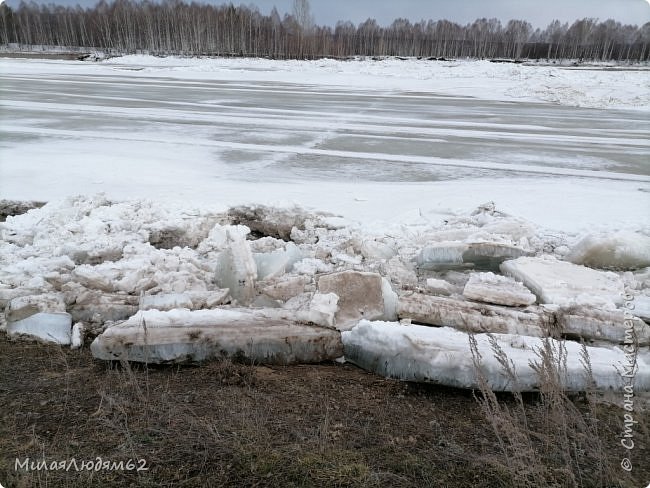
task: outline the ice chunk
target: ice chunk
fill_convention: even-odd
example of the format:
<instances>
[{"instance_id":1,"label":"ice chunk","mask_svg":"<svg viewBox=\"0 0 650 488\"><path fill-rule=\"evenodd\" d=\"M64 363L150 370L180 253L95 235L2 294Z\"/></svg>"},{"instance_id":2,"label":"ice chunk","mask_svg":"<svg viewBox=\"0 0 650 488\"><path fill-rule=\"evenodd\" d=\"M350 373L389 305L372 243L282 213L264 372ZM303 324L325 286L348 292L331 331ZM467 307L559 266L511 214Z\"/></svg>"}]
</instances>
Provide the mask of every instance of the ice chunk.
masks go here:
<instances>
[{"instance_id":1,"label":"ice chunk","mask_svg":"<svg viewBox=\"0 0 650 488\"><path fill-rule=\"evenodd\" d=\"M350 271L344 271L321 276L318 281L318 290L322 293L335 293L339 298L339 308L336 318L337 327L341 330L354 325L360 318L375 319L382 319L395 316L395 304L397 297L390 284L377 273Z\"/></svg>"},{"instance_id":2,"label":"ice chunk","mask_svg":"<svg viewBox=\"0 0 650 488\"><path fill-rule=\"evenodd\" d=\"M330 327L334 327L335 323L335 316L338 310L338 305L339 297L333 293L321 294L323 293L315 293L312 298L309 305L309 321L322 326Z\"/></svg>"},{"instance_id":3,"label":"ice chunk","mask_svg":"<svg viewBox=\"0 0 650 488\"><path fill-rule=\"evenodd\" d=\"M599 308L615 309L617 304L621 304L624 290L622 279L616 274L609 272L603 272L564 261L560 261L550 255L540 257L524 257L514 260L504 262L501 266L502 272L523 282L537 297L540 303L555 304L562 306L589 305Z\"/></svg>"},{"instance_id":4,"label":"ice chunk","mask_svg":"<svg viewBox=\"0 0 650 488\"><path fill-rule=\"evenodd\" d=\"M416 293L399 297L397 312L399 319L410 319L415 322L440 326L448 326L469 332L487 332L517 334L541 337L547 335L548 325L553 319L542 311L529 309L519 310L479 303L464 301L446 297L432 296Z\"/></svg>"},{"instance_id":5,"label":"ice chunk","mask_svg":"<svg viewBox=\"0 0 650 488\"><path fill-rule=\"evenodd\" d=\"M336 319L338 308L339 297L333 293L325 293L314 292L310 293L304 293L293 297L283 304L282 308L291 311L295 319L305 323L311 323L325 327L341 329Z\"/></svg>"},{"instance_id":6,"label":"ice chunk","mask_svg":"<svg viewBox=\"0 0 650 488\"><path fill-rule=\"evenodd\" d=\"M508 244L496 242L482 242L470 243L449 241L438 243L422 248L416 258L416 262L419 268L430 270L439 270L460 267L474 267L478 269L497 270L499 266L504 260L532 255L531 253L519 247Z\"/></svg>"},{"instance_id":7,"label":"ice chunk","mask_svg":"<svg viewBox=\"0 0 650 488\"><path fill-rule=\"evenodd\" d=\"M92 342L91 351L96 358L107 360L119 359L155 363L197 361L226 357L245 359L259 363L287 364L300 363L311 363L334 359L342 355L342 345L339 332L328 328L300 324L292 312L276 309L270 310L222 309L195 311L178 309L167 312L153 311L140 312L125 322L110 327Z\"/></svg>"},{"instance_id":8,"label":"ice chunk","mask_svg":"<svg viewBox=\"0 0 650 488\"><path fill-rule=\"evenodd\" d=\"M633 279L637 284L636 289L646 289L650 290L650 267L637 271L633 273Z\"/></svg>"},{"instance_id":9,"label":"ice chunk","mask_svg":"<svg viewBox=\"0 0 650 488\"><path fill-rule=\"evenodd\" d=\"M397 320L398 295L393 289L390 283L387 279L382 277L381 287L383 299L384 309L383 315L380 319L391 321Z\"/></svg>"},{"instance_id":10,"label":"ice chunk","mask_svg":"<svg viewBox=\"0 0 650 488\"><path fill-rule=\"evenodd\" d=\"M87 243L66 243L56 250L57 254L67 255L71 259L77 264L87 264L94 265L108 261L116 261L122 258L122 247L116 243L108 243L99 246L95 243L89 242Z\"/></svg>"},{"instance_id":11,"label":"ice chunk","mask_svg":"<svg viewBox=\"0 0 650 488\"><path fill-rule=\"evenodd\" d=\"M567 336L576 337L592 341L607 341L621 344L635 342L642 347L650 344L650 327L643 320L626 313L622 310L598 310L587 307L574 307L566 309L561 308L555 312L556 320L556 326L561 333Z\"/></svg>"},{"instance_id":12,"label":"ice chunk","mask_svg":"<svg viewBox=\"0 0 650 488\"><path fill-rule=\"evenodd\" d=\"M211 291L190 291L183 293L163 293L155 295L144 295L140 298L139 307L140 310L149 310L154 309L163 311L170 310L177 308L186 308L192 310L196 310L204 308L213 308L226 302L229 295L229 289L220 289Z\"/></svg>"},{"instance_id":13,"label":"ice chunk","mask_svg":"<svg viewBox=\"0 0 650 488\"><path fill-rule=\"evenodd\" d=\"M332 261L337 264L350 265L357 266L361 264L362 260L362 256L358 255L352 255L345 253L338 253L334 252L332 255Z\"/></svg>"},{"instance_id":14,"label":"ice chunk","mask_svg":"<svg viewBox=\"0 0 650 488\"><path fill-rule=\"evenodd\" d=\"M491 270L498 270L498 265L505 260L525 256L531 256L531 252L519 247L503 243L493 242L470 243L467 250L463 255L463 261L474 264L476 268Z\"/></svg>"},{"instance_id":15,"label":"ice chunk","mask_svg":"<svg viewBox=\"0 0 650 488\"><path fill-rule=\"evenodd\" d=\"M480 388L468 334L451 328L436 328L414 325L401 325L397 323L373 322L363 320L354 329L342 333L346 360L384 376L408 381L429 382L462 388L475 389ZM561 349L566 351L566 370L561 372L560 381L563 388L570 391L583 391L590 385L581 360L582 347L579 343L568 341L559 341L506 334L493 334L492 339L514 364L516 385L503 371L501 365L495 357L493 346L487 334L478 334L474 336L480 359L478 366L493 391L535 391L539 389L541 381L531 363L539 365L540 359L536 351L542 351L545 345L558 356ZM628 359L622 349L587 347L596 388L600 390L620 390L624 384L620 371L622 364L628 364ZM640 356L635 381L635 391L650 391L650 366Z\"/></svg>"},{"instance_id":16,"label":"ice chunk","mask_svg":"<svg viewBox=\"0 0 650 488\"><path fill-rule=\"evenodd\" d=\"M271 284L262 288L262 293L273 299L277 300L286 301L295 296L299 295L304 292L307 285L311 282L311 278L306 276L286 276Z\"/></svg>"},{"instance_id":17,"label":"ice chunk","mask_svg":"<svg viewBox=\"0 0 650 488\"><path fill-rule=\"evenodd\" d=\"M572 248L567 258L571 262L597 268L624 269L634 270L650 266L650 237L638 233L628 232L620 232L615 234L598 235L590 234L584 237L576 244Z\"/></svg>"},{"instance_id":18,"label":"ice chunk","mask_svg":"<svg viewBox=\"0 0 650 488\"><path fill-rule=\"evenodd\" d=\"M85 328L83 323L77 323L73 325L71 335L71 349L76 349L80 348L83 344L85 333Z\"/></svg>"},{"instance_id":19,"label":"ice chunk","mask_svg":"<svg viewBox=\"0 0 650 488\"><path fill-rule=\"evenodd\" d=\"M465 272L462 272L451 270L445 272L441 277L452 284L461 288L461 292L464 287L469 279L469 274Z\"/></svg>"},{"instance_id":20,"label":"ice chunk","mask_svg":"<svg viewBox=\"0 0 650 488\"><path fill-rule=\"evenodd\" d=\"M380 241L367 239L363 241L360 250L364 258L375 260L387 260L392 258L396 255L396 251L390 246Z\"/></svg>"},{"instance_id":21,"label":"ice chunk","mask_svg":"<svg viewBox=\"0 0 650 488\"><path fill-rule=\"evenodd\" d=\"M650 297L645 295L636 295L630 302L630 308L629 312L633 315L647 322L650 322Z\"/></svg>"},{"instance_id":22,"label":"ice chunk","mask_svg":"<svg viewBox=\"0 0 650 488\"><path fill-rule=\"evenodd\" d=\"M502 276L498 276L490 272L485 273L472 273L463 290L463 295L467 298L473 300L500 305L513 306L526 306L535 303L536 297L525 286L511 278Z\"/></svg>"},{"instance_id":23,"label":"ice chunk","mask_svg":"<svg viewBox=\"0 0 650 488\"><path fill-rule=\"evenodd\" d=\"M279 276L290 270L295 263L303 259L300 249L294 243L290 242L286 244L285 249L281 249L268 253L258 253L252 254L257 267L257 274L259 279L263 280Z\"/></svg>"},{"instance_id":24,"label":"ice chunk","mask_svg":"<svg viewBox=\"0 0 650 488\"><path fill-rule=\"evenodd\" d=\"M240 304L245 305L250 304L255 295L255 281L257 278L257 267L248 242L245 238L245 231L229 228L227 229L228 241L228 247L219 255L215 277L216 284L222 288L228 288L232 297L237 300Z\"/></svg>"},{"instance_id":25,"label":"ice chunk","mask_svg":"<svg viewBox=\"0 0 650 488\"><path fill-rule=\"evenodd\" d=\"M235 223L245 225L256 233L289 241L291 237L291 232L294 227L301 229L305 229L305 220L310 215L298 207L287 209L282 209L258 205L253 206L241 206L231 208L228 213Z\"/></svg>"},{"instance_id":26,"label":"ice chunk","mask_svg":"<svg viewBox=\"0 0 650 488\"><path fill-rule=\"evenodd\" d=\"M400 257L396 256L387 261L381 268L383 272L392 282L404 287L413 287L417 285L418 281L417 275L411 264L404 263Z\"/></svg>"},{"instance_id":27,"label":"ice chunk","mask_svg":"<svg viewBox=\"0 0 650 488\"><path fill-rule=\"evenodd\" d=\"M190 297L197 308L206 308L210 309L229 302L230 289L221 289L207 292L190 292Z\"/></svg>"},{"instance_id":28,"label":"ice chunk","mask_svg":"<svg viewBox=\"0 0 650 488\"><path fill-rule=\"evenodd\" d=\"M89 265L84 265L78 266L72 271L72 277L73 279L87 288L110 292L114 291L114 281L118 278L119 274L115 271L111 273L101 273L97 267Z\"/></svg>"},{"instance_id":29,"label":"ice chunk","mask_svg":"<svg viewBox=\"0 0 650 488\"><path fill-rule=\"evenodd\" d=\"M426 287L428 291L438 295L444 295L448 296L456 291L453 285L443 280L432 278L428 278L426 281Z\"/></svg>"},{"instance_id":30,"label":"ice chunk","mask_svg":"<svg viewBox=\"0 0 650 488\"><path fill-rule=\"evenodd\" d=\"M258 309L261 308L281 308L283 304L281 301L273 299L265 295L257 295L253 300L249 306L250 307Z\"/></svg>"},{"instance_id":31,"label":"ice chunk","mask_svg":"<svg viewBox=\"0 0 650 488\"><path fill-rule=\"evenodd\" d=\"M11 299L8 304L5 311L6 320L9 323L21 320L40 312L65 312L66 310L64 295L60 293L46 293L48 294L22 296Z\"/></svg>"},{"instance_id":32,"label":"ice chunk","mask_svg":"<svg viewBox=\"0 0 650 488\"><path fill-rule=\"evenodd\" d=\"M221 251L226 248L228 240L227 232L226 231L227 227L222 226L216 223L209 232L207 237L202 241L197 248L197 252L200 254L206 254L215 251Z\"/></svg>"},{"instance_id":33,"label":"ice chunk","mask_svg":"<svg viewBox=\"0 0 650 488\"><path fill-rule=\"evenodd\" d=\"M314 275L318 273L328 273L332 271L332 266L320 259L314 258L305 258L300 261L295 263L293 267L294 272L305 275Z\"/></svg>"},{"instance_id":34,"label":"ice chunk","mask_svg":"<svg viewBox=\"0 0 650 488\"><path fill-rule=\"evenodd\" d=\"M295 296L286 301L282 306L283 309L295 311L309 311L309 307L314 294L313 292L306 292Z\"/></svg>"},{"instance_id":35,"label":"ice chunk","mask_svg":"<svg viewBox=\"0 0 650 488\"><path fill-rule=\"evenodd\" d=\"M0 283L0 310L4 310L4 309L11 299L22 296L33 295L39 294L39 289L21 288L16 288Z\"/></svg>"},{"instance_id":36,"label":"ice chunk","mask_svg":"<svg viewBox=\"0 0 650 488\"><path fill-rule=\"evenodd\" d=\"M481 227L481 231L487 234L494 235L500 235L514 241L528 240L536 236L537 230L531 223L515 218L508 218L501 220L496 220L486 224Z\"/></svg>"},{"instance_id":37,"label":"ice chunk","mask_svg":"<svg viewBox=\"0 0 650 488\"><path fill-rule=\"evenodd\" d=\"M177 308L181 308L194 309L194 305L191 298L188 294L177 293L175 294L143 295L140 299L139 308L141 310L149 310L153 309L160 310L169 310Z\"/></svg>"},{"instance_id":38,"label":"ice chunk","mask_svg":"<svg viewBox=\"0 0 650 488\"><path fill-rule=\"evenodd\" d=\"M72 319L70 314L63 312L40 312L17 321L7 323L7 332L10 337L18 337L25 336L47 342L51 342L63 345L69 345L71 342L71 335Z\"/></svg>"},{"instance_id":39,"label":"ice chunk","mask_svg":"<svg viewBox=\"0 0 650 488\"><path fill-rule=\"evenodd\" d=\"M105 293L95 290L88 290L82 287L80 289L70 286L70 292L72 305L68 308L74 322L81 322L102 325L106 322L124 320L135 314L138 310L138 297L114 293Z\"/></svg>"},{"instance_id":40,"label":"ice chunk","mask_svg":"<svg viewBox=\"0 0 650 488\"><path fill-rule=\"evenodd\" d=\"M423 269L435 269L450 266L463 266L463 254L468 248L467 244L460 242L441 242L423 248L416 257L416 262L419 267Z\"/></svg>"},{"instance_id":41,"label":"ice chunk","mask_svg":"<svg viewBox=\"0 0 650 488\"><path fill-rule=\"evenodd\" d=\"M468 332L484 332L516 334L539 337L559 334L591 341L605 341L621 344L625 343L628 334L623 310L595 310L589 307L584 307L530 306L525 309L514 309L492 305L464 301L446 297L438 297L415 293L400 297L398 304L398 318L438 326L448 326ZM637 339L640 345L650 344L650 328L639 319L633 318L628 322L633 324Z\"/></svg>"},{"instance_id":42,"label":"ice chunk","mask_svg":"<svg viewBox=\"0 0 650 488\"><path fill-rule=\"evenodd\" d=\"M282 240L267 236L252 240L250 242L251 249L253 253L269 253L277 250L281 250L285 248L287 242Z\"/></svg>"}]
</instances>

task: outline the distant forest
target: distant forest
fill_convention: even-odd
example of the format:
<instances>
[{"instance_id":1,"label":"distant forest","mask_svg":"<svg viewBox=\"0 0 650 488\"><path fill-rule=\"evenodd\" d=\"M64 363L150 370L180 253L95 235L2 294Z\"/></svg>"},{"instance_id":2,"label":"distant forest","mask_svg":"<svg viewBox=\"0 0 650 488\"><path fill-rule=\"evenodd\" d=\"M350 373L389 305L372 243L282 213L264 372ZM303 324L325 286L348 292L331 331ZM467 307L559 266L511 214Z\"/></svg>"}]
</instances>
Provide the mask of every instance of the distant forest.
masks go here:
<instances>
[{"instance_id":1,"label":"distant forest","mask_svg":"<svg viewBox=\"0 0 650 488\"><path fill-rule=\"evenodd\" d=\"M401 17L388 26L381 26L372 18L356 26L350 22L340 21L333 27L315 25L307 0L295 0L292 13L281 17L275 8L269 15L263 15L255 7L185 3L179 0L149 1L116 0L109 3L102 1L92 8L70 7L21 3L15 11L3 3L0 7L0 40L3 44L40 45L93 48L120 53L134 53L239 56L309 59L322 57L389 56L449 58L571 59L647 61L650 57L650 22L642 26L624 25L611 19L603 22L592 19L577 20L571 25L555 20L544 29L533 29L530 23L520 20L510 20L504 25L497 19L479 19L465 26L445 20L412 22Z\"/></svg>"}]
</instances>

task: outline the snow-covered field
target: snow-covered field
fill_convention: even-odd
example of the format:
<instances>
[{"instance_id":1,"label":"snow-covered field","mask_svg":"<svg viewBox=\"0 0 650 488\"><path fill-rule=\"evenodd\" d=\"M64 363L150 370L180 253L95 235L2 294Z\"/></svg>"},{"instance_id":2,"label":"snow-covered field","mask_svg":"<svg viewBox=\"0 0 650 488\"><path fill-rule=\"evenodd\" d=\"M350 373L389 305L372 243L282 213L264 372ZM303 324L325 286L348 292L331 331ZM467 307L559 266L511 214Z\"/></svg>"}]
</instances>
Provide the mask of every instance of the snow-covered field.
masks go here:
<instances>
[{"instance_id":1,"label":"snow-covered field","mask_svg":"<svg viewBox=\"0 0 650 488\"><path fill-rule=\"evenodd\" d=\"M246 59L194 59L129 56L98 63L32 60L1 60L2 106L0 154L0 197L49 200L74 194L106 192L110 198L147 198L203 206L220 206L256 202L278 205L297 204L380 226L415 220L438 222L491 200L501 209L552 229L574 233L595 229L646 228L650 196L648 71L538 67L484 62L372 61L277 61Z\"/></svg>"}]
</instances>

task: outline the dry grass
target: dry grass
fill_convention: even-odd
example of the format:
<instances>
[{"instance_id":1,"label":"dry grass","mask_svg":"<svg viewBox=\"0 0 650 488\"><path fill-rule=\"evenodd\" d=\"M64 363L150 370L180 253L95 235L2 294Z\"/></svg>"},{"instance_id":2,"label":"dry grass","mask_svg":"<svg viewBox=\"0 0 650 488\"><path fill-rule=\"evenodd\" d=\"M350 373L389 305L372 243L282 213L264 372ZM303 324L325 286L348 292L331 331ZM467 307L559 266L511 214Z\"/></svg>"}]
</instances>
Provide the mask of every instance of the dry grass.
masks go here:
<instances>
[{"instance_id":1,"label":"dry grass","mask_svg":"<svg viewBox=\"0 0 650 488\"><path fill-rule=\"evenodd\" d=\"M540 392L526 401L518 386L515 368L494 337L489 336L492 352L500 365L502 372L514 386L512 395L497 396L489 387L481 368L481 358L475 338L471 337L470 342L475 369L480 388L476 398L484 416L497 438L500 454L494 462L502 465L515 486L528 487L546 486L559 487L623 487L646 486L650 478L648 458L650 435L648 431L648 412L639 410L638 417L645 420L637 431L636 472L628 473L618 464L625 455L619 444L622 428L623 411L616 407L605 408L599 401L599 395L592 389L580 395L571 395L564 390L562 378L566 377L567 365L567 351L563 341L544 340L542 347L536 351L537 359L530 363L540 379ZM587 384L594 385L591 363L584 344L581 359Z\"/></svg>"},{"instance_id":2,"label":"dry grass","mask_svg":"<svg viewBox=\"0 0 650 488\"><path fill-rule=\"evenodd\" d=\"M521 477L505 462L501 445L510 446L508 438L498 439L471 392L428 385L416 385L383 379L348 365L330 364L273 368L228 362L211 362L198 367L162 367L94 361L87 350L76 351L34 344L0 341L0 483L9 487L167 486L370 487L475 486L502 487L521 486ZM99 456L106 460L146 459L149 470L138 472L112 471L86 472L15 472L15 457L50 460L93 459ZM523 410L535 433L546 420L536 398L519 398L506 397L495 400L519 419ZM599 435L606 440L616 435L618 410L599 405ZM615 462L620 451L604 442L603 449ZM515 441L536 448L537 438L529 437ZM583 486L596 486L583 476ZM647 468L634 474L649 476ZM641 445L638 455L649 452ZM635 486L632 480L619 485ZM513 466L523 465L518 458Z\"/></svg>"}]
</instances>

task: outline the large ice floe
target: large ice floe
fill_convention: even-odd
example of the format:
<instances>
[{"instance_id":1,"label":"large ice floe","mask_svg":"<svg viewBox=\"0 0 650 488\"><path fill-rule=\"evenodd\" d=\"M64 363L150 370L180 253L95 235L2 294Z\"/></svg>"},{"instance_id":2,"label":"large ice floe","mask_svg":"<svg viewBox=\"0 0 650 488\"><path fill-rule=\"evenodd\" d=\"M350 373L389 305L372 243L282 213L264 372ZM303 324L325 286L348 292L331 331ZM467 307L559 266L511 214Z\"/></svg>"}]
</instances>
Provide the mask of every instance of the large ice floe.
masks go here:
<instances>
[{"instance_id":1,"label":"large ice floe","mask_svg":"<svg viewBox=\"0 0 650 488\"><path fill-rule=\"evenodd\" d=\"M472 273L469 278L463 290L463 296L468 299L488 303L499 305L514 306L527 306L535 303L536 297L523 285L510 278L496 275L493 273Z\"/></svg>"},{"instance_id":2,"label":"large ice floe","mask_svg":"<svg viewBox=\"0 0 650 488\"><path fill-rule=\"evenodd\" d=\"M622 377L615 372L626 350L634 346L642 359L650 356L650 274L646 233L617 234L612 237L570 235L549 231L500 211L491 202L468 214L454 214L440 222L412 218L400 225L372 226L294 207L278 208L255 205L220 210L183 208L146 201L114 202L101 195L53 201L0 224L0 325L12 341L25 338L79 347L92 342L91 351L98 359L168 363L230 357L261 363L307 363L338 359L345 352L346 359L380 374L411 381L428 381L474 389L482 373L495 390L538 388L531 364L542 346L566 350L566 389L585 388L578 358L585 342L598 388L616 388ZM514 362L516 377L504 378L495 355L495 343ZM635 388L648 389L648 364L639 359ZM475 340L482 370L472 358L470 341Z\"/></svg>"},{"instance_id":3,"label":"large ice floe","mask_svg":"<svg viewBox=\"0 0 650 488\"><path fill-rule=\"evenodd\" d=\"M540 303L570 306L574 305L600 307L607 309L614 309L623 302L624 290L624 284L621 278L614 273L598 271L593 269L559 260L551 256L522 258L504 262L501 266L501 271L508 275L520 280L537 296Z\"/></svg>"},{"instance_id":4,"label":"large ice floe","mask_svg":"<svg viewBox=\"0 0 650 488\"><path fill-rule=\"evenodd\" d=\"M451 328L435 328L413 325L406 326L394 323L361 321L353 330L342 333L346 358L364 368L389 377L406 380L438 383L463 388L480 389L480 375L485 378L489 387L495 391L537 391L543 379L538 372L548 358L557 365L561 386L568 391L582 391L594 387L601 389L621 389L625 383L622 376L627 360L625 352L619 348L585 348L590 363L591 375L586 373L582 346L577 342L538 338L507 334L479 334L471 336ZM635 380L635 389L650 390L650 365L639 357ZM508 373L495 352L501 350L511 362L512 374ZM474 339L476 346L473 351L470 339Z\"/></svg>"},{"instance_id":5,"label":"large ice floe","mask_svg":"<svg viewBox=\"0 0 650 488\"><path fill-rule=\"evenodd\" d=\"M128 320L109 328L92 342L91 349L95 357L107 360L124 360L157 363L191 361L195 362L216 358L238 358L260 363L286 364L319 362L336 359L343 354L339 332L327 328L301 324L295 314L281 310L221 309L193 311L177 309L167 312L154 310L138 313Z\"/></svg>"}]
</instances>

